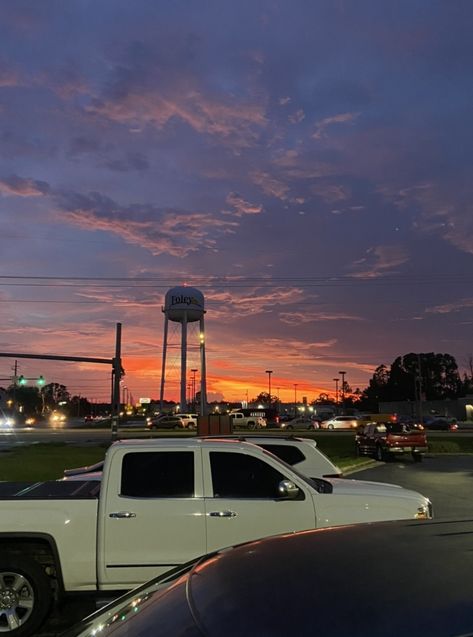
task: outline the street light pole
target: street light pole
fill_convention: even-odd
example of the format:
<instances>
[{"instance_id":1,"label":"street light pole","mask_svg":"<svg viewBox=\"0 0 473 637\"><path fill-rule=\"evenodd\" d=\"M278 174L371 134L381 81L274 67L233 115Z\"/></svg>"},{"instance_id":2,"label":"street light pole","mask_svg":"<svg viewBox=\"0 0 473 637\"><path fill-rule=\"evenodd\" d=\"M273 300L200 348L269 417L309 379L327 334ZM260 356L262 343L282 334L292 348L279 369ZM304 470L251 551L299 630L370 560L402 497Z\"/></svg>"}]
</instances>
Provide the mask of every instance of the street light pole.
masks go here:
<instances>
[{"instance_id":1,"label":"street light pole","mask_svg":"<svg viewBox=\"0 0 473 637\"><path fill-rule=\"evenodd\" d=\"M267 370L264 372L268 374L268 406L271 407L271 376L273 372L273 370Z\"/></svg>"},{"instance_id":2,"label":"street light pole","mask_svg":"<svg viewBox=\"0 0 473 637\"><path fill-rule=\"evenodd\" d=\"M297 390L298 384L296 383L294 383L294 412L296 418L297 416Z\"/></svg>"},{"instance_id":3,"label":"street light pole","mask_svg":"<svg viewBox=\"0 0 473 637\"><path fill-rule=\"evenodd\" d=\"M335 383L335 401L336 407L338 404L338 388L339 378L334 378L333 380Z\"/></svg>"},{"instance_id":4,"label":"street light pole","mask_svg":"<svg viewBox=\"0 0 473 637\"><path fill-rule=\"evenodd\" d=\"M192 375L192 411L195 411L195 404L196 384L196 374L198 370L196 368L192 368L194 369L191 369Z\"/></svg>"},{"instance_id":5,"label":"street light pole","mask_svg":"<svg viewBox=\"0 0 473 637\"><path fill-rule=\"evenodd\" d=\"M341 402L342 412L344 411L345 393L345 376L346 372L344 371L339 371L339 375L340 374L342 378L341 383Z\"/></svg>"}]
</instances>

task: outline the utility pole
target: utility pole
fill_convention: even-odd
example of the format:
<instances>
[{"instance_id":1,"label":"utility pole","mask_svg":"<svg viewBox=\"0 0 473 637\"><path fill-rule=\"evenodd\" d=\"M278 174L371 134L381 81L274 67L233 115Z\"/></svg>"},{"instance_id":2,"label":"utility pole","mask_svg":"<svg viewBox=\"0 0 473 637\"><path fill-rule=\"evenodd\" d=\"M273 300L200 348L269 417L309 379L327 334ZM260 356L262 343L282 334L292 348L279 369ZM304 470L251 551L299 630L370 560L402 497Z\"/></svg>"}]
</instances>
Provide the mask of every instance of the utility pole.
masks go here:
<instances>
[{"instance_id":1,"label":"utility pole","mask_svg":"<svg viewBox=\"0 0 473 637\"><path fill-rule=\"evenodd\" d=\"M419 423L422 424L423 420L423 413L422 402L423 392L422 377L421 362L420 353L417 356L417 371L418 403L418 411Z\"/></svg>"},{"instance_id":2,"label":"utility pole","mask_svg":"<svg viewBox=\"0 0 473 637\"><path fill-rule=\"evenodd\" d=\"M294 412L296 418L297 416L297 390L298 384L296 383L294 383Z\"/></svg>"}]
</instances>

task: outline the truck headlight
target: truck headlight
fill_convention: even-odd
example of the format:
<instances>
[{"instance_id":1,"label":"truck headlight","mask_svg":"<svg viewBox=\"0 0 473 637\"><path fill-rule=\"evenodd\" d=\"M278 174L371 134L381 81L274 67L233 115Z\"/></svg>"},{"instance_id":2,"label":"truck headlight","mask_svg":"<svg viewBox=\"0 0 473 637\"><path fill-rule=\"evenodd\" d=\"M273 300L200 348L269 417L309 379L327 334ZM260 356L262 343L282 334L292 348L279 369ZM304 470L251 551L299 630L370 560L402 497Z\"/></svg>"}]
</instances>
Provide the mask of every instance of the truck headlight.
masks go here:
<instances>
[{"instance_id":1,"label":"truck headlight","mask_svg":"<svg viewBox=\"0 0 473 637\"><path fill-rule=\"evenodd\" d=\"M418 507L415 515L415 519L432 519L433 515L432 506L430 502L428 504Z\"/></svg>"}]
</instances>

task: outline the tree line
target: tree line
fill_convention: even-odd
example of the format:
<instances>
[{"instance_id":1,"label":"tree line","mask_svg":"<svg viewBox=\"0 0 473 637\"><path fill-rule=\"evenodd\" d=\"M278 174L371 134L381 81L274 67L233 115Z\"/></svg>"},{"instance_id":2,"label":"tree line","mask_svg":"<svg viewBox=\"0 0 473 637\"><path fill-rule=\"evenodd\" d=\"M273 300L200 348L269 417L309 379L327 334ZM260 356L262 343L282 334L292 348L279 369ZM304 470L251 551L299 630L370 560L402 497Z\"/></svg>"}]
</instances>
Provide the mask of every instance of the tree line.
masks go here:
<instances>
[{"instance_id":1,"label":"tree line","mask_svg":"<svg viewBox=\"0 0 473 637\"><path fill-rule=\"evenodd\" d=\"M381 364L375 370L367 387L363 389L357 388L353 390L346 380L343 387L344 403L345 408L353 407L361 410L376 411L380 402L415 401L419 400L426 401L453 399L464 397L468 394L473 392L473 355L469 355L467 363L468 370L461 375L455 358L447 353L411 353L397 357L390 365ZM251 402L261 402L265 404L277 404L277 397L273 396L269 397L268 392L262 392ZM336 403L327 393L323 393L310 403L314 406L329 403Z\"/></svg>"}]
</instances>

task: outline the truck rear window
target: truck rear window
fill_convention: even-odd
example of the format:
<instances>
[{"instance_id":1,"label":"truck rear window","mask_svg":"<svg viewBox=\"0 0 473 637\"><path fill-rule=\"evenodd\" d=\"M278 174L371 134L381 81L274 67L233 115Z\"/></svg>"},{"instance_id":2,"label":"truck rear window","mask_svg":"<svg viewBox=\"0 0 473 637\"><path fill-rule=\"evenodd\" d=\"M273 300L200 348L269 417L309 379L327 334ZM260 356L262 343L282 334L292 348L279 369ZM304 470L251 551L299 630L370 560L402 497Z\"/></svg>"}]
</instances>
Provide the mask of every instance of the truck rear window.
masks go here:
<instances>
[{"instance_id":1,"label":"truck rear window","mask_svg":"<svg viewBox=\"0 0 473 637\"><path fill-rule=\"evenodd\" d=\"M389 423L391 424L386 424L386 428L389 433L406 435L407 434L413 434L420 433L419 429L415 428L415 425L411 425L400 423Z\"/></svg>"}]
</instances>

